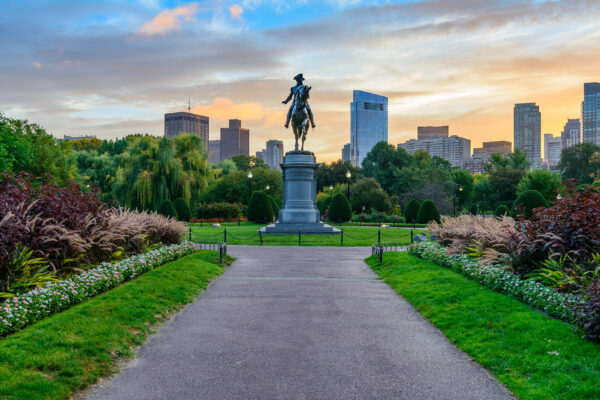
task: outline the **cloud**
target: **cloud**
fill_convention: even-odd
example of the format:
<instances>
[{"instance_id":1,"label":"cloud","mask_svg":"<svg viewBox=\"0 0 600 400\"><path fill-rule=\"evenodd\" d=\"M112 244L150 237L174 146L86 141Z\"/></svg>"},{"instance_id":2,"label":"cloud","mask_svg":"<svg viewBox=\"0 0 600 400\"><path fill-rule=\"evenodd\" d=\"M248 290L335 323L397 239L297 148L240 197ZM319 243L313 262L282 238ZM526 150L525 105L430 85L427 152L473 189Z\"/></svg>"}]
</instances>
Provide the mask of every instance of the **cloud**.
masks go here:
<instances>
[{"instance_id":1,"label":"cloud","mask_svg":"<svg viewBox=\"0 0 600 400\"><path fill-rule=\"evenodd\" d=\"M228 8L231 18L240 21L243 21L242 14L244 10L240 5L236 4L234 4Z\"/></svg>"},{"instance_id":2,"label":"cloud","mask_svg":"<svg viewBox=\"0 0 600 400\"><path fill-rule=\"evenodd\" d=\"M189 3L187 5L168 10L163 11L136 31L136 34L147 36L165 35L167 33L181 29L181 21L192 21L194 16L198 10L198 3Z\"/></svg>"},{"instance_id":3,"label":"cloud","mask_svg":"<svg viewBox=\"0 0 600 400\"><path fill-rule=\"evenodd\" d=\"M35 65L33 66L38 69L42 67L44 65L36 61L35 61L31 64Z\"/></svg>"},{"instance_id":4,"label":"cloud","mask_svg":"<svg viewBox=\"0 0 600 400\"><path fill-rule=\"evenodd\" d=\"M260 121L267 125L283 124L285 116L283 111L279 110L266 110L259 102L251 102L235 104L231 99L217 97L212 104L196 106L192 108L192 112L208 116L213 119L224 121L231 119L239 119L246 122L255 122Z\"/></svg>"}]
</instances>

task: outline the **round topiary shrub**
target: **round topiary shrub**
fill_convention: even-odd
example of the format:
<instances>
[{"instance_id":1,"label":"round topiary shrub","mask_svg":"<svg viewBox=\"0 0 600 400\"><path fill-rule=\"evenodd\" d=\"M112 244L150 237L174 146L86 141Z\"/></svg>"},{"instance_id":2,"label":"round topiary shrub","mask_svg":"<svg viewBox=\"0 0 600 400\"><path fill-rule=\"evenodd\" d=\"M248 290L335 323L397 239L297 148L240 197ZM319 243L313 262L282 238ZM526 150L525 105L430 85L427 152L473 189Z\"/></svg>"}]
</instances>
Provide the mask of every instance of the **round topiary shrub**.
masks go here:
<instances>
[{"instance_id":1,"label":"round topiary shrub","mask_svg":"<svg viewBox=\"0 0 600 400\"><path fill-rule=\"evenodd\" d=\"M191 219L192 215L190 208L187 202L182 198L178 198L174 201L173 205L179 218L179 220L188 222Z\"/></svg>"},{"instance_id":2,"label":"round topiary shrub","mask_svg":"<svg viewBox=\"0 0 600 400\"><path fill-rule=\"evenodd\" d=\"M408 202L405 209L405 222L408 223L412 223L416 222L420 206L420 204L418 200L413 199Z\"/></svg>"},{"instance_id":3,"label":"round topiary shrub","mask_svg":"<svg viewBox=\"0 0 600 400\"><path fill-rule=\"evenodd\" d=\"M337 193L333 198L329 207L328 212L328 217L330 221L337 222L346 222L350 220L352 216L352 212L350 204L345 195L341 193Z\"/></svg>"},{"instance_id":4,"label":"round topiary shrub","mask_svg":"<svg viewBox=\"0 0 600 400\"><path fill-rule=\"evenodd\" d=\"M178 215L176 210L173 204L170 200L166 199L168 200L163 200L158 210L158 213L166 217L170 217L178 219Z\"/></svg>"},{"instance_id":5,"label":"round topiary shrub","mask_svg":"<svg viewBox=\"0 0 600 400\"><path fill-rule=\"evenodd\" d=\"M542 207L548 207L548 203L546 199L538 191L532 190L527 190L522 193L518 197L515 201L512 208L512 212L513 216L523 215L527 218L531 217L532 212L535 208Z\"/></svg>"},{"instance_id":6,"label":"round topiary shrub","mask_svg":"<svg viewBox=\"0 0 600 400\"><path fill-rule=\"evenodd\" d=\"M269 196L269 200L272 208L273 213L275 218L277 218L279 213L280 207L277 202L275 198L271 196Z\"/></svg>"},{"instance_id":7,"label":"round topiary shrub","mask_svg":"<svg viewBox=\"0 0 600 400\"><path fill-rule=\"evenodd\" d=\"M510 211L507 206L503 205L498 205L495 210L494 212L494 216L500 218L506 215L510 215Z\"/></svg>"},{"instance_id":8,"label":"round topiary shrub","mask_svg":"<svg viewBox=\"0 0 600 400\"><path fill-rule=\"evenodd\" d=\"M430 200L426 200L420 205L417 217L417 223L426 224L432 221L436 221L436 222L440 223L440 215L438 210L434 202Z\"/></svg>"},{"instance_id":9,"label":"round topiary shrub","mask_svg":"<svg viewBox=\"0 0 600 400\"><path fill-rule=\"evenodd\" d=\"M271 222L274 215L270 200L268 196L265 192L261 191L256 191L251 194L247 212L247 216L249 221L253 221L259 223Z\"/></svg>"}]
</instances>

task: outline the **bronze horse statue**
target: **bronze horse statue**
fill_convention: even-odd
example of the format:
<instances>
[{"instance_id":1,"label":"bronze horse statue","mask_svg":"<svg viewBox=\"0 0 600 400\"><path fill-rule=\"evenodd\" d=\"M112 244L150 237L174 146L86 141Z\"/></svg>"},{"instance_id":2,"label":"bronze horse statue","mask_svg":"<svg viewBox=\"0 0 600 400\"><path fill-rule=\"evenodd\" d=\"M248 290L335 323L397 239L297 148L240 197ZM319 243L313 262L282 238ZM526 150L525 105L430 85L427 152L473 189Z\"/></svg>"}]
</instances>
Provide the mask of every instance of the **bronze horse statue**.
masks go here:
<instances>
[{"instance_id":1,"label":"bronze horse statue","mask_svg":"<svg viewBox=\"0 0 600 400\"><path fill-rule=\"evenodd\" d=\"M298 142L301 137L302 142L301 150L304 150L304 144L309 127L309 115L307 111L307 101L309 97L310 86L299 86L295 94L291 118L292 127L295 138L295 150L298 150L299 144Z\"/></svg>"}]
</instances>

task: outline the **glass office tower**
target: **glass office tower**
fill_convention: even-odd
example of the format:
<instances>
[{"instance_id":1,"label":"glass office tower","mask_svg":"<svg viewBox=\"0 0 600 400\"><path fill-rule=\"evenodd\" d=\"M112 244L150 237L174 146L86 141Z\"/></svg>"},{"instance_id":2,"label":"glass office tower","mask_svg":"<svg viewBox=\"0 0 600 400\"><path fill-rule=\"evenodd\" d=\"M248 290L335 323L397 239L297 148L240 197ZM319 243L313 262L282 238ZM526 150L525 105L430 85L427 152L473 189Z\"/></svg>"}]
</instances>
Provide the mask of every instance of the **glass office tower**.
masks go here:
<instances>
[{"instance_id":1,"label":"glass office tower","mask_svg":"<svg viewBox=\"0 0 600 400\"><path fill-rule=\"evenodd\" d=\"M596 82L584 83L584 100L582 104L582 126L583 142L588 142L600 145L600 83Z\"/></svg>"},{"instance_id":2,"label":"glass office tower","mask_svg":"<svg viewBox=\"0 0 600 400\"><path fill-rule=\"evenodd\" d=\"M514 147L519 149L524 152L532 163L531 167L534 169L541 167L541 114L538 106L534 103L522 103L514 105Z\"/></svg>"},{"instance_id":3,"label":"glass office tower","mask_svg":"<svg viewBox=\"0 0 600 400\"><path fill-rule=\"evenodd\" d=\"M351 105L351 161L352 165L360 167L363 160L376 143L383 141L387 143L388 139L388 97L357 90L353 90L353 101Z\"/></svg>"}]
</instances>

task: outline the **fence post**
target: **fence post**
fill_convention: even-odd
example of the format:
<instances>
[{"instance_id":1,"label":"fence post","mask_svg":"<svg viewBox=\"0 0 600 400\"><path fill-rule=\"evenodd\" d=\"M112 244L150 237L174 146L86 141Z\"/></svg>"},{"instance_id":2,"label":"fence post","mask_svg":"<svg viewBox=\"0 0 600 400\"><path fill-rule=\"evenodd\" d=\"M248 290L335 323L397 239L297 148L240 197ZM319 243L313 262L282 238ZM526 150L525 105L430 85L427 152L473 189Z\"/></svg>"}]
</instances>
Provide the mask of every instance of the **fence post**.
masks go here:
<instances>
[{"instance_id":1,"label":"fence post","mask_svg":"<svg viewBox=\"0 0 600 400\"><path fill-rule=\"evenodd\" d=\"M301 246L301 231L298 231L298 246Z\"/></svg>"},{"instance_id":2,"label":"fence post","mask_svg":"<svg viewBox=\"0 0 600 400\"><path fill-rule=\"evenodd\" d=\"M262 232L259 230L260 245L262 246L263 244Z\"/></svg>"},{"instance_id":3,"label":"fence post","mask_svg":"<svg viewBox=\"0 0 600 400\"><path fill-rule=\"evenodd\" d=\"M201 217L200 221L200 225L202 228L203 224L203 220Z\"/></svg>"},{"instance_id":4,"label":"fence post","mask_svg":"<svg viewBox=\"0 0 600 400\"><path fill-rule=\"evenodd\" d=\"M383 247L379 247L379 261L380 265L382 263L383 253Z\"/></svg>"},{"instance_id":5,"label":"fence post","mask_svg":"<svg viewBox=\"0 0 600 400\"><path fill-rule=\"evenodd\" d=\"M381 244L381 231L379 228L378 233L378 244Z\"/></svg>"},{"instance_id":6,"label":"fence post","mask_svg":"<svg viewBox=\"0 0 600 400\"><path fill-rule=\"evenodd\" d=\"M220 264L224 263L223 262L223 247L221 244L219 247L219 254Z\"/></svg>"},{"instance_id":7,"label":"fence post","mask_svg":"<svg viewBox=\"0 0 600 400\"><path fill-rule=\"evenodd\" d=\"M340 234L341 241L341 245L343 248L343 238L344 232L345 231L341 230L341 236Z\"/></svg>"},{"instance_id":8,"label":"fence post","mask_svg":"<svg viewBox=\"0 0 600 400\"><path fill-rule=\"evenodd\" d=\"M189 241L192 241L192 227L191 222L188 222L189 232Z\"/></svg>"},{"instance_id":9,"label":"fence post","mask_svg":"<svg viewBox=\"0 0 600 400\"><path fill-rule=\"evenodd\" d=\"M228 242L227 241L227 231L225 227L224 229L224 243Z\"/></svg>"},{"instance_id":10,"label":"fence post","mask_svg":"<svg viewBox=\"0 0 600 400\"><path fill-rule=\"evenodd\" d=\"M413 243L413 232L414 232L412 228L411 230L411 243Z\"/></svg>"},{"instance_id":11,"label":"fence post","mask_svg":"<svg viewBox=\"0 0 600 400\"><path fill-rule=\"evenodd\" d=\"M240 226L240 219L238 216L238 226Z\"/></svg>"}]
</instances>

